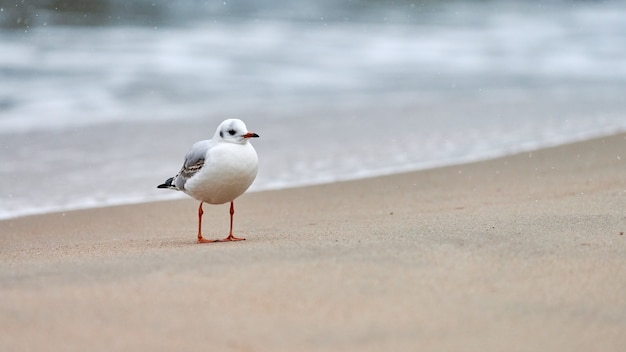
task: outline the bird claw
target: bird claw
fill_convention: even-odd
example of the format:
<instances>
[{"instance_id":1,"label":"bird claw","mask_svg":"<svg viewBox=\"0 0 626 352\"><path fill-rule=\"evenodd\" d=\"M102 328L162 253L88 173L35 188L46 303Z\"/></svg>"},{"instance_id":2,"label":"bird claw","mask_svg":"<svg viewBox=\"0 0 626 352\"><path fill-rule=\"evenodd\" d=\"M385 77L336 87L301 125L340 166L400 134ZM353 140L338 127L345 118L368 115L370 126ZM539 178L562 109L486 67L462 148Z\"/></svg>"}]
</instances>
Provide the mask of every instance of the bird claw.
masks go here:
<instances>
[{"instance_id":1,"label":"bird claw","mask_svg":"<svg viewBox=\"0 0 626 352\"><path fill-rule=\"evenodd\" d=\"M243 241L246 239L244 238L238 238L231 235L229 235L229 236L223 239L212 240L206 239L202 237L198 237L198 243L213 243L226 242Z\"/></svg>"},{"instance_id":2,"label":"bird claw","mask_svg":"<svg viewBox=\"0 0 626 352\"><path fill-rule=\"evenodd\" d=\"M242 241L246 239L244 238L239 238L232 236L234 235L229 235L229 236L221 240L217 240L216 242L225 242L238 241Z\"/></svg>"}]
</instances>

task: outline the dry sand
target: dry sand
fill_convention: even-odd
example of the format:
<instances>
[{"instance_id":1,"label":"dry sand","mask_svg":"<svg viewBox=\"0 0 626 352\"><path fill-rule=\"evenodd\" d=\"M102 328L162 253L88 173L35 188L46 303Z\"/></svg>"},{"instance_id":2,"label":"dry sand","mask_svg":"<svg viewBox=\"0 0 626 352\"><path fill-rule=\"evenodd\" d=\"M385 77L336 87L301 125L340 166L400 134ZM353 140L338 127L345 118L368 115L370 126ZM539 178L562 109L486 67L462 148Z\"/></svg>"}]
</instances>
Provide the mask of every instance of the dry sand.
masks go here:
<instances>
[{"instance_id":1,"label":"dry sand","mask_svg":"<svg viewBox=\"0 0 626 352\"><path fill-rule=\"evenodd\" d=\"M248 238L244 243L195 244L197 202L191 200L151 203L27 217L0 222L0 350L5 351L201 351L451 351L624 351L626 344L626 234L626 154L625 134L478 163L335 184L243 195L236 203L235 232ZM205 206L205 235L213 239L225 236L228 225L228 206Z\"/></svg>"}]
</instances>

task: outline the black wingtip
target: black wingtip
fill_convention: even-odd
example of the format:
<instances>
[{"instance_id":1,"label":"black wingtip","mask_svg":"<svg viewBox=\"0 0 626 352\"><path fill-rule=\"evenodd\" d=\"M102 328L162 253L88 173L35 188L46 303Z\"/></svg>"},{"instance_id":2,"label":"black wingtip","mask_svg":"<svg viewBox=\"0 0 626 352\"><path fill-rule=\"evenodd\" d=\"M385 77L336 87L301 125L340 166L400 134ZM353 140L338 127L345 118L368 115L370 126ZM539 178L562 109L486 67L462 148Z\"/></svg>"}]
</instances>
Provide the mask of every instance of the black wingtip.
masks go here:
<instances>
[{"instance_id":1,"label":"black wingtip","mask_svg":"<svg viewBox=\"0 0 626 352\"><path fill-rule=\"evenodd\" d=\"M171 188L172 186L173 177L172 177L168 179L162 184L157 186L157 188Z\"/></svg>"}]
</instances>

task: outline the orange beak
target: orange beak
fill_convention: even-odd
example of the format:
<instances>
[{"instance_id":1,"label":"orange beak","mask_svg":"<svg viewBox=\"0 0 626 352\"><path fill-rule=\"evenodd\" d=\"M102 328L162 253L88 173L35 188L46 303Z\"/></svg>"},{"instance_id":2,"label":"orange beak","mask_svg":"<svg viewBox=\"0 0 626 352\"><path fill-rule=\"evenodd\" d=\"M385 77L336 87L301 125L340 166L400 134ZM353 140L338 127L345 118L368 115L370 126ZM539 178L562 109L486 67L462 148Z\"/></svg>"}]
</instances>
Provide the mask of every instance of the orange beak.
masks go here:
<instances>
[{"instance_id":1,"label":"orange beak","mask_svg":"<svg viewBox=\"0 0 626 352\"><path fill-rule=\"evenodd\" d=\"M258 134L251 132L249 132L245 134L242 136L245 138L258 138L259 136Z\"/></svg>"}]
</instances>

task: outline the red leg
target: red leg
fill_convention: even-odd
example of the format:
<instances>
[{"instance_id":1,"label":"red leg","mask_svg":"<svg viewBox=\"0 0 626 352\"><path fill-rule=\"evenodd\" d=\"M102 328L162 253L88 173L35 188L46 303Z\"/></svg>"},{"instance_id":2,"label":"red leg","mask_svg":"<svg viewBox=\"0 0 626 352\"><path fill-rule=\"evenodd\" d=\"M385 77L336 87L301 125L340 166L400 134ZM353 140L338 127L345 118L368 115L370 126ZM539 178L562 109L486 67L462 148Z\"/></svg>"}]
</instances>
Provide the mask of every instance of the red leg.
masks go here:
<instances>
[{"instance_id":1,"label":"red leg","mask_svg":"<svg viewBox=\"0 0 626 352\"><path fill-rule=\"evenodd\" d=\"M202 208L203 202L201 202L199 207L198 210L198 243L210 243L215 241L208 240L204 238L203 237L201 232L202 226L202 220L203 210Z\"/></svg>"},{"instance_id":2,"label":"red leg","mask_svg":"<svg viewBox=\"0 0 626 352\"><path fill-rule=\"evenodd\" d=\"M233 241L238 241L245 240L245 238L238 238L234 236L233 235L232 230L233 226L234 208L234 202L231 201L230 212L230 229L228 237L218 241L222 242Z\"/></svg>"}]
</instances>

